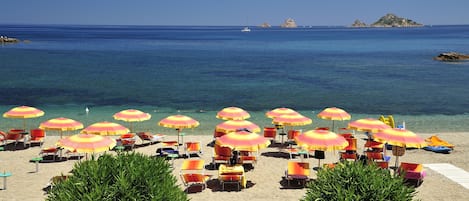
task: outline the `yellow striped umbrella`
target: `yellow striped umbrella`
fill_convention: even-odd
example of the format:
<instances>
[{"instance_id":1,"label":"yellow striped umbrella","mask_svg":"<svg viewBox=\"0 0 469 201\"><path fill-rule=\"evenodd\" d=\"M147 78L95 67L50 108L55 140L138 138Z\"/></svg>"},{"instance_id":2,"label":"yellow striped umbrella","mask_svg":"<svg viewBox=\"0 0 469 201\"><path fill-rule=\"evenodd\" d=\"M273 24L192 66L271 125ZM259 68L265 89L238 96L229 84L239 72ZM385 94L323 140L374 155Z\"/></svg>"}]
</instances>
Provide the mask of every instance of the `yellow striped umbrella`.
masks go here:
<instances>
[{"instance_id":1,"label":"yellow striped umbrella","mask_svg":"<svg viewBox=\"0 0 469 201\"><path fill-rule=\"evenodd\" d=\"M257 151L270 145L270 140L256 133L249 132L245 131L238 131L236 132L232 132L217 138L215 142L218 145L226 147L229 147L234 150L241 151L251 151L249 152Z\"/></svg>"},{"instance_id":2,"label":"yellow striped umbrella","mask_svg":"<svg viewBox=\"0 0 469 201\"><path fill-rule=\"evenodd\" d=\"M129 129L119 124L111 122L103 121L105 122L101 122L95 123L87 127L81 131L81 133L86 134L105 135L118 135L125 134L130 132Z\"/></svg>"},{"instance_id":3,"label":"yellow striped umbrella","mask_svg":"<svg viewBox=\"0 0 469 201\"><path fill-rule=\"evenodd\" d=\"M371 118L367 118L365 119L360 119L349 123L348 126L349 129L354 129L358 131L362 131L374 133L380 131L384 129L390 128L390 127L381 121Z\"/></svg>"},{"instance_id":4,"label":"yellow striped umbrella","mask_svg":"<svg viewBox=\"0 0 469 201\"><path fill-rule=\"evenodd\" d=\"M19 106L14 108L13 108L3 114L3 117L8 118L18 118L23 119L23 122L24 130L26 130L26 119L29 118L33 118L40 117L44 115L44 111L38 109L33 107L27 106Z\"/></svg>"},{"instance_id":5,"label":"yellow striped umbrella","mask_svg":"<svg viewBox=\"0 0 469 201\"><path fill-rule=\"evenodd\" d=\"M312 123L312 120L309 118L297 113L296 114L292 113L293 114L287 114L281 115L277 117L273 118L273 119L272 123L276 125L289 126L301 126L308 125Z\"/></svg>"},{"instance_id":6,"label":"yellow striped umbrella","mask_svg":"<svg viewBox=\"0 0 469 201\"><path fill-rule=\"evenodd\" d=\"M228 120L217 125L216 127L216 131L222 132L225 133L234 132L238 130L245 129L247 129L251 131L252 132L260 132L261 130L259 126L247 120Z\"/></svg>"},{"instance_id":7,"label":"yellow striped umbrella","mask_svg":"<svg viewBox=\"0 0 469 201\"><path fill-rule=\"evenodd\" d=\"M148 120L152 117L151 116L149 113L145 113L139 110L133 109L126 109L128 110L123 110L113 115L114 119L119 120L125 121L126 122L130 122L130 130L133 130L132 122L139 122Z\"/></svg>"},{"instance_id":8,"label":"yellow striped umbrella","mask_svg":"<svg viewBox=\"0 0 469 201\"><path fill-rule=\"evenodd\" d=\"M246 111L245 110L238 107L228 107L221 110L217 113L216 118L222 119L225 120L244 120L250 118L250 114Z\"/></svg>"},{"instance_id":9,"label":"yellow striped umbrella","mask_svg":"<svg viewBox=\"0 0 469 201\"><path fill-rule=\"evenodd\" d=\"M84 153L92 153L106 151L112 149L116 145L116 141L114 139L104 136L89 134L77 134L72 136L61 139L55 144L58 146L67 149L73 152Z\"/></svg>"},{"instance_id":10,"label":"yellow striped umbrella","mask_svg":"<svg viewBox=\"0 0 469 201\"><path fill-rule=\"evenodd\" d=\"M169 128L173 128L177 130L178 132L178 144L181 144L179 141L180 131L185 128L194 128L200 125L199 122L192 118L184 115L172 115L163 119L158 122L158 125L161 126ZM182 142L183 144L183 136L182 138Z\"/></svg>"},{"instance_id":11,"label":"yellow striped umbrella","mask_svg":"<svg viewBox=\"0 0 469 201\"><path fill-rule=\"evenodd\" d=\"M40 129L49 130L56 130L60 131L60 136L62 139L63 131L71 131L81 129L84 127L82 123L78 121L72 119L61 117L57 118L51 119L41 123L39 127Z\"/></svg>"},{"instance_id":12,"label":"yellow striped umbrella","mask_svg":"<svg viewBox=\"0 0 469 201\"><path fill-rule=\"evenodd\" d=\"M351 119L351 115L342 109L335 107L330 107L332 108L327 108L320 112L317 116L322 119L328 120L332 120L332 131L334 131L334 121L338 120L339 121L349 120Z\"/></svg>"},{"instance_id":13,"label":"yellow striped umbrella","mask_svg":"<svg viewBox=\"0 0 469 201\"><path fill-rule=\"evenodd\" d=\"M280 108L277 108L267 112L266 115L268 118L272 118L272 119L276 117L278 117L282 115L289 114L297 114L299 113L294 110L289 108L285 108L284 107Z\"/></svg>"},{"instance_id":14,"label":"yellow striped umbrella","mask_svg":"<svg viewBox=\"0 0 469 201\"><path fill-rule=\"evenodd\" d=\"M427 144L424 139L423 139L411 131L405 129L397 128L389 128L380 131L374 134L373 133L374 140L384 143L405 148L406 147L421 148L427 146ZM398 162L398 157L400 156L396 156L396 161L395 165L397 168Z\"/></svg>"}]
</instances>

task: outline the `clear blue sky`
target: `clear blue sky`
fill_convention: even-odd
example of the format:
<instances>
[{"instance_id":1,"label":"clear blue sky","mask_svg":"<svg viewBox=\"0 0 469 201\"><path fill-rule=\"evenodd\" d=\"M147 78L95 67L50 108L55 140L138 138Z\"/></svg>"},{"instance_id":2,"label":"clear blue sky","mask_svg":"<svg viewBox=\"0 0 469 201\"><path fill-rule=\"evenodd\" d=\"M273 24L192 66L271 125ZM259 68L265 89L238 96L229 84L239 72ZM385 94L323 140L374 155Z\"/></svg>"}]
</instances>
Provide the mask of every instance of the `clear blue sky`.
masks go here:
<instances>
[{"instance_id":1,"label":"clear blue sky","mask_svg":"<svg viewBox=\"0 0 469 201\"><path fill-rule=\"evenodd\" d=\"M258 25L264 22L274 25L279 25L287 18L291 17L300 25L350 25L355 19L359 19L368 24L373 22L387 13L393 13L399 16L411 19L417 22L429 25L454 24L469 24L469 0L321 0L189 0L43 0L2 0L2 9L0 13L0 24L75 24L124 25Z\"/></svg>"}]
</instances>

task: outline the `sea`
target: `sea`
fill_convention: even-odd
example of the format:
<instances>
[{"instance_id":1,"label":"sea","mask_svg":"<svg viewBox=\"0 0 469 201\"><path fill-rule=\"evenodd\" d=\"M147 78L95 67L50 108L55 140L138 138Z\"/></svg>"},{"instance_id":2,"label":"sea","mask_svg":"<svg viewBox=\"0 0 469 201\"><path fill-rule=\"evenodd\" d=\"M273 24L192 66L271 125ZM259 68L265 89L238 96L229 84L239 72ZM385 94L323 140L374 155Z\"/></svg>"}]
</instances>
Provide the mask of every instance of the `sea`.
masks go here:
<instances>
[{"instance_id":1,"label":"sea","mask_svg":"<svg viewBox=\"0 0 469 201\"><path fill-rule=\"evenodd\" d=\"M352 120L392 115L398 124L405 124L411 131L432 133L469 131L469 61L455 62L440 62L432 59L443 52L453 52L469 53L469 25L428 26L412 28L303 27L291 29L251 27L251 32L240 32L243 27L233 26L126 26L94 25L32 25L2 24L0 28L0 35L21 39L20 43L0 45L0 112L5 112L14 107L22 105L34 106L46 112L44 116L25 120L29 128L37 127L39 123L55 117L68 117L82 122L86 125L101 121L112 121L126 125L130 123L114 120L111 115L125 109L138 109L152 114L152 119L134 124L137 129L171 134L173 130L158 127L157 122L168 115L183 114L198 120L201 125L186 132L211 135L215 126L223 120L215 119L216 113L224 107L235 106L247 110L253 116L249 120L262 126L271 126L271 119L265 118L265 112L278 107L292 108L313 119L313 123L301 129L329 126L331 122L317 118L317 113L328 107L339 107L352 114ZM23 126L23 120L0 118L0 130ZM347 127L347 121L339 122L339 126Z\"/></svg>"}]
</instances>

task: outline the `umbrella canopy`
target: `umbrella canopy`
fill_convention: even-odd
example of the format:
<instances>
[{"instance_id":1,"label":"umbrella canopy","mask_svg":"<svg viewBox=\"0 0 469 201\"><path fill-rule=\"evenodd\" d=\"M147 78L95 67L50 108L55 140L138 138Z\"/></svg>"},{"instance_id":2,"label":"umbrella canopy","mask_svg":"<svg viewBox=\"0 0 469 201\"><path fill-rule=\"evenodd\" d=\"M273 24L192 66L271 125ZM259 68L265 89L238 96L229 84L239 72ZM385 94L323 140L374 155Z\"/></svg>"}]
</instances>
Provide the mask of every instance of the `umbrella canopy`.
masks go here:
<instances>
[{"instance_id":1,"label":"umbrella canopy","mask_svg":"<svg viewBox=\"0 0 469 201\"><path fill-rule=\"evenodd\" d=\"M24 119L23 121L23 125L25 130L26 130L26 121L25 119L29 118L34 118L42 116L45 114L44 111L38 109L33 107L27 106L19 106L14 108L13 108L3 114L3 117L8 118L17 118Z\"/></svg>"},{"instance_id":2,"label":"umbrella canopy","mask_svg":"<svg viewBox=\"0 0 469 201\"><path fill-rule=\"evenodd\" d=\"M276 117L278 117L282 115L291 114L297 114L299 113L294 110L289 108L285 108L283 107L281 108L277 108L267 112L266 115L268 118L272 118L272 119Z\"/></svg>"},{"instance_id":3,"label":"umbrella canopy","mask_svg":"<svg viewBox=\"0 0 469 201\"><path fill-rule=\"evenodd\" d=\"M259 126L247 120L228 120L217 125L216 127L216 131L217 131L225 133L234 132L241 129L247 129L251 131L252 132L260 132L261 130Z\"/></svg>"},{"instance_id":4,"label":"umbrella canopy","mask_svg":"<svg viewBox=\"0 0 469 201\"><path fill-rule=\"evenodd\" d=\"M225 120L244 120L250 118L250 114L246 111L240 108L236 107L228 107L221 110L217 113L216 118L222 119Z\"/></svg>"},{"instance_id":5,"label":"umbrella canopy","mask_svg":"<svg viewBox=\"0 0 469 201\"><path fill-rule=\"evenodd\" d=\"M274 117L272 123L276 125L289 126L301 126L308 125L312 123L312 120L309 118L302 115L298 113L293 113L291 114L287 114L281 115L277 117Z\"/></svg>"},{"instance_id":6,"label":"umbrella canopy","mask_svg":"<svg viewBox=\"0 0 469 201\"><path fill-rule=\"evenodd\" d=\"M113 148L116 144L115 140L108 137L104 136L89 134L78 134L61 139L56 143L57 146L73 151L80 153L90 153L106 151Z\"/></svg>"},{"instance_id":7,"label":"umbrella canopy","mask_svg":"<svg viewBox=\"0 0 469 201\"><path fill-rule=\"evenodd\" d=\"M337 120L341 121L345 120L349 120L351 119L351 115L342 109L335 107L330 107L332 108L327 108L320 112L317 116L322 119L331 120Z\"/></svg>"},{"instance_id":8,"label":"umbrella canopy","mask_svg":"<svg viewBox=\"0 0 469 201\"><path fill-rule=\"evenodd\" d=\"M358 131L372 132L373 133L389 128L391 128L383 122L376 119L371 118L367 118L365 119L361 119L351 122L348 124L348 128L357 130Z\"/></svg>"},{"instance_id":9,"label":"umbrella canopy","mask_svg":"<svg viewBox=\"0 0 469 201\"><path fill-rule=\"evenodd\" d=\"M423 139L411 131L405 129L395 128L388 128L373 134L374 140L396 146L405 147L421 148L427 146L427 144L424 139Z\"/></svg>"},{"instance_id":10,"label":"umbrella canopy","mask_svg":"<svg viewBox=\"0 0 469 201\"><path fill-rule=\"evenodd\" d=\"M105 135L119 135L129 133L129 129L119 124L111 122L109 122L103 121L105 122L101 122L95 123L87 127L81 131L81 133L86 134Z\"/></svg>"},{"instance_id":11,"label":"umbrella canopy","mask_svg":"<svg viewBox=\"0 0 469 201\"><path fill-rule=\"evenodd\" d=\"M335 133L328 130L311 130L301 134L295 138L296 143L300 146L305 148L309 150L319 150L323 151L343 149L348 146L348 142L341 136Z\"/></svg>"},{"instance_id":12,"label":"umbrella canopy","mask_svg":"<svg viewBox=\"0 0 469 201\"><path fill-rule=\"evenodd\" d=\"M199 126L199 122L195 120L190 117L183 115L171 115L173 116L169 116L159 121L158 125L161 126L169 128L181 129L186 128L194 128L198 126Z\"/></svg>"},{"instance_id":13,"label":"umbrella canopy","mask_svg":"<svg viewBox=\"0 0 469 201\"><path fill-rule=\"evenodd\" d=\"M241 151L257 151L270 145L270 140L267 139L262 136L255 133L244 131L239 131L235 132L232 132L217 138L215 142L218 145L222 146L229 147L234 150Z\"/></svg>"},{"instance_id":14,"label":"umbrella canopy","mask_svg":"<svg viewBox=\"0 0 469 201\"><path fill-rule=\"evenodd\" d=\"M151 116L149 113L145 113L139 110L133 109L126 109L128 110L123 110L113 115L113 118L117 120L121 120L126 122L130 122L130 129L131 131L133 127L132 124L134 122L139 122L148 120L152 117Z\"/></svg>"},{"instance_id":15,"label":"umbrella canopy","mask_svg":"<svg viewBox=\"0 0 469 201\"><path fill-rule=\"evenodd\" d=\"M82 123L78 121L72 119L61 117L57 118L51 119L41 123L39 127L40 129L49 130L56 130L60 131L60 135L62 139L62 135L63 131L71 131L81 129L84 127Z\"/></svg>"}]
</instances>

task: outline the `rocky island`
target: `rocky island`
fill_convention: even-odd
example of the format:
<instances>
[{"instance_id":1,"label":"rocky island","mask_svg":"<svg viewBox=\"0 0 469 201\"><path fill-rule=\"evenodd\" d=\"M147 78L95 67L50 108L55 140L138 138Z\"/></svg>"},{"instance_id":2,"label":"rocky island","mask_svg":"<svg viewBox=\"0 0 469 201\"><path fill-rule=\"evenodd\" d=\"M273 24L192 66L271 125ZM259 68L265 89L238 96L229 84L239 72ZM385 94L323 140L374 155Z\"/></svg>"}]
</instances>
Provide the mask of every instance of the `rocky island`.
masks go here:
<instances>
[{"instance_id":1,"label":"rocky island","mask_svg":"<svg viewBox=\"0 0 469 201\"><path fill-rule=\"evenodd\" d=\"M297 25L295 21L293 20L295 19L289 18L287 19L286 19L284 23L280 25L283 28L297 28Z\"/></svg>"},{"instance_id":2,"label":"rocky island","mask_svg":"<svg viewBox=\"0 0 469 201\"><path fill-rule=\"evenodd\" d=\"M0 36L0 43L18 43L19 41L19 40L15 38L11 38L6 36Z\"/></svg>"},{"instance_id":3,"label":"rocky island","mask_svg":"<svg viewBox=\"0 0 469 201\"><path fill-rule=\"evenodd\" d=\"M350 26L353 27L420 27L424 25L411 20L406 18L399 17L393 14L386 14L386 15L382 17L375 22L371 24L368 26L364 23L359 20L355 20L355 22Z\"/></svg>"},{"instance_id":4,"label":"rocky island","mask_svg":"<svg viewBox=\"0 0 469 201\"><path fill-rule=\"evenodd\" d=\"M258 27L265 28L270 28L271 26L269 23L265 22L263 23Z\"/></svg>"},{"instance_id":5,"label":"rocky island","mask_svg":"<svg viewBox=\"0 0 469 201\"><path fill-rule=\"evenodd\" d=\"M456 52L445 52L447 53L442 53L437 56L433 58L435 60L449 62L456 62L464 60L469 60L469 54L464 54Z\"/></svg>"}]
</instances>

